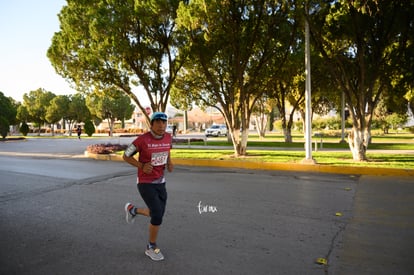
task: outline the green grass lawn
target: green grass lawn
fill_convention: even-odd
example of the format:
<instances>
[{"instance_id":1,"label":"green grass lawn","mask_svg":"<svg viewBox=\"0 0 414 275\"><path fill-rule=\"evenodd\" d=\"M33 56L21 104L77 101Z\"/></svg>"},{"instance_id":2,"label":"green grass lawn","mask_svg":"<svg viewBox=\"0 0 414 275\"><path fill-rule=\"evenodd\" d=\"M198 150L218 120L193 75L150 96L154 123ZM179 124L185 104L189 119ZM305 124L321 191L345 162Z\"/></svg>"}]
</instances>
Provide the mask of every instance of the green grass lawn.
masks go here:
<instances>
[{"instance_id":1,"label":"green grass lawn","mask_svg":"<svg viewBox=\"0 0 414 275\"><path fill-rule=\"evenodd\" d=\"M398 150L414 150L414 134L393 134L384 136L374 136L371 143L368 148L367 155L368 161L360 162L353 161L351 152L347 143L340 143L340 138L336 137L323 137L323 150L318 144L318 151L312 152L312 156L318 164L322 164L338 166L354 166L395 168L414 169L414 154L407 154L399 153ZM247 156L235 158L233 150L225 150L197 149L172 149L172 158L197 159L229 159L243 161L251 161L283 163L300 163L305 157L304 142L303 135L293 135L293 143L285 143L282 135L271 134L262 139L255 135L249 135L247 151ZM191 142L191 145L208 146L233 146L226 138L210 138L205 142ZM370 150L387 150L391 151L396 150L396 153L380 153ZM336 149L344 151L342 152L331 152ZM314 142L311 147L314 149Z\"/></svg>"},{"instance_id":2,"label":"green grass lawn","mask_svg":"<svg viewBox=\"0 0 414 275\"><path fill-rule=\"evenodd\" d=\"M248 141L248 148L260 147L273 148L304 148L304 141L299 142L295 141L291 143L287 143L280 141ZM414 150L414 141L411 143L388 143L384 142L380 143L371 143L368 148L370 149L383 150ZM349 145L346 143L333 142L328 140L324 140L322 144L323 148L330 149L349 149ZM232 143L222 140L213 141L209 140L205 143L200 141L196 142L191 142L191 145L196 145L219 146L232 146ZM318 141L318 148L320 148L320 141ZM312 147L314 148L315 144L313 142Z\"/></svg>"},{"instance_id":3,"label":"green grass lawn","mask_svg":"<svg viewBox=\"0 0 414 275\"><path fill-rule=\"evenodd\" d=\"M184 149L183 149L173 149L171 153L172 158L191 159L233 160L244 161L269 162L280 163L300 163L305 157L305 151L301 152L297 151L271 150L248 150L247 156L236 158L234 158L234 152L231 150ZM312 156L318 164L322 164L338 166L352 166L375 167L414 169L414 154L392 154L388 153L384 154L367 152L368 161L360 162L353 161L351 152L337 152L319 151L317 152L312 152Z\"/></svg>"},{"instance_id":4,"label":"green grass lawn","mask_svg":"<svg viewBox=\"0 0 414 275\"><path fill-rule=\"evenodd\" d=\"M391 134L389 135L372 137L372 142L367 149L397 150L414 150L414 134ZM304 148L305 140L302 135L296 134L292 136L293 142L289 143L284 142L284 137L280 134L269 134L264 138L259 138L258 135L249 135L248 148L260 147L277 148ZM347 142L341 143L339 137L324 136L322 139L323 148L332 149L349 149ZM224 137L218 138L208 138L206 142L201 141L195 142L191 142L192 145L226 146L232 146L232 143L227 141L228 140ZM312 146L314 149L315 141L318 143L318 148L319 148L321 140L320 138L313 138L313 142Z\"/></svg>"}]
</instances>

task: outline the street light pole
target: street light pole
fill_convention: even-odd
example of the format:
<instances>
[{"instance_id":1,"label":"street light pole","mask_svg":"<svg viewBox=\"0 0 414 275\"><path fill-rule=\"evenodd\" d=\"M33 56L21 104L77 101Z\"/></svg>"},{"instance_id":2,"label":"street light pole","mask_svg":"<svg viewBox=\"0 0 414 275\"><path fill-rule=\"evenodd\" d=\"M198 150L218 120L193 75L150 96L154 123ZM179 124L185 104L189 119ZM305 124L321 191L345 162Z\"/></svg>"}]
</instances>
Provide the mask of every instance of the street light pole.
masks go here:
<instances>
[{"instance_id":1,"label":"street light pole","mask_svg":"<svg viewBox=\"0 0 414 275\"><path fill-rule=\"evenodd\" d=\"M309 34L309 25L307 19L305 19L305 74L306 78L305 83L305 126L305 146L306 156L302 163L307 163L312 164L316 163L312 156L312 130L311 111L312 113L311 104L311 72L310 57Z\"/></svg>"}]
</instances>

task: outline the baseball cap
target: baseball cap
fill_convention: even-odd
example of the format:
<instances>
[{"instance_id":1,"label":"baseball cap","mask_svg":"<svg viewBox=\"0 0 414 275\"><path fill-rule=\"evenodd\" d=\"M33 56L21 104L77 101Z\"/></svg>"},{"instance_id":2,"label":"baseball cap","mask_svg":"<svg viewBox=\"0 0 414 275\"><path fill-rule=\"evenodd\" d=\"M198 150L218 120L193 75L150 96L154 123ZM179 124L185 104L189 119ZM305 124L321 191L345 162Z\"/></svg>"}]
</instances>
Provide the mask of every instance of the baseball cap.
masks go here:
<instances>
[{"instance_id":1,"label":"baseball cap","mask_svg":"<svg viewBox=\"0 0 414 275\"><path fill-rule=\"evenodd\" d=\"M151 117L151 123L154 120L161 119L159 120L167 121L168 119L167 115L165 113L161 112L154 112Z\"/></svg>"}]
</instances>

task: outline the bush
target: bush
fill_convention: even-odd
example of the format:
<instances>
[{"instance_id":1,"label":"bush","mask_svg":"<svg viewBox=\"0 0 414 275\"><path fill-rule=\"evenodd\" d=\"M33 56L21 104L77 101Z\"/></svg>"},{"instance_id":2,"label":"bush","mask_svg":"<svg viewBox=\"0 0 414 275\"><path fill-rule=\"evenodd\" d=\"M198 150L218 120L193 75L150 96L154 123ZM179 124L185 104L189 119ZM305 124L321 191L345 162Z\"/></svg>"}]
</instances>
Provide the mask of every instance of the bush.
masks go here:
<instances>
[{"instance_id":1,"label":"bush","mask_svg":"<svg viewBox=\"0 0 414 275\"><path fill-rule=\"evenodd\" d=\"M95 127L92 121L89 120L85 122L84 129L85 133L90 137L95 133Z\"/></svg>"},{"instance_id":2,"label":"bush","mask_svg":"<svg viewBox=\"0 0 414 275\"><path fill-rule=\"evenodd\" d=\"M312 123L312 128L318 131L325 130L341 130L341 121L342 121L340 117L336 116L337 117L318 118L313 120ZM349 128L353 126L350 120L346 120L345 123L345 128Z\"/></svg>"},{"instance_id":3,"label":"bush","mask_svg":"<svg viewBox=\"0 0 414 275\"><path fill-rule=\"evenodd\" d=\"M10 126L8 121L2 116L0 116L0 136L1 134L2 138L6 138L8 131L9 133L9 128Z\"/></svg>"},{"instance_id":4,"label":"bush","mask_svg":"<svg viewBox=\"0 0 414 275\"><path fill-rule=\"evenodd\" d=\"M24 136L28 136L27 135L29 132L30 131L29 127L26 122L23 122L19 129L20 133Z\"/></svg>"}]
</instances>

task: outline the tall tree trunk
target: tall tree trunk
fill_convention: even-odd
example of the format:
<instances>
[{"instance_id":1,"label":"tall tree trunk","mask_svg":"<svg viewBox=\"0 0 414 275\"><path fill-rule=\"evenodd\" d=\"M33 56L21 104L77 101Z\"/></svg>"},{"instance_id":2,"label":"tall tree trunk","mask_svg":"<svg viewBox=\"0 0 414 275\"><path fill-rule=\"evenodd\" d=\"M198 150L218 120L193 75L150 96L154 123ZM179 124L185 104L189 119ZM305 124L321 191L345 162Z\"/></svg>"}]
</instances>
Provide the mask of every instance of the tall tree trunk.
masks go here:
<instances>
[{"instance_id":1,"label":"tall tree trunk","mask_svg":"<svg viewBox=\"0 0 414 275\"><path fill-rule=\"evenodd\" d=\"M110 136L112 137L113 136L113 132L115 120L114 118L108 118L109 130L110 130L109 135Z\"/></svg>"},{"instance_id":2,"label":"tall tree trunk","mask_svg":"<svg viewBox=\"0 0 414 275\"><path fill-rule=\"evenodd\" d=\"M286 116L283 112L282 121L282 129L284 137L284 141L288 143L291 143L292 141L291 126L290 119L289 122L286 118Z\"/></svg>"},{"instance_id":3,"label":"tall tree trunk","mask_svg":"<svg viewBox=\"0 0 414 275\"><path fill-rule=\"evenodd\" d=\"M69 129L68 127L69 135L70 136L72 136L72 130L74 125L74 121L70 120L69 119L68 125Z\"/></svg>"},{"instance_id":4,"label":"tall tree trunk","mask_svg":"<svg viewBox=\"0 0 414 275\"><path fill-rule=\"evenodd\" d=\"M230 134L231 139L233 144L234 152L234 156L237 157L246 155L247 151L248 131L249 131L247 127L246 125L246 127L242 127L242 131L240 133L240 129L236 128L231 131Z\"/></svg>"},{"instance_id":5,"label":"tall tree trunk","mask_svg":"<svg viewBox=\"0 0 414 275\"><path fill-rule=\"evenodd\" d=\"M255 119L256 129L260 139L262 139L265 137L267 122L267 115L263 113L258 114L260 115L255 116Z\"/></svg>"},{"instance_id":6,"label":"tall tree trunk","mask_svg":"<svg viewBox=\"0 0 414 275\"><path fill-rule=\"evenodd\" d=\"M283 127L284 141L287 143L292 143L292 139L291 128L289 127Z\"/></svg>"},{"instance_id":7,"label":"tall tree trunk","mask_svg":"<svg viewBox=\"0 0 414 275\"><path fill-rule=\"evenodd\" d=\"M366 152L368 147L369 136L369 132L368 129L362 129L355 127L354 126L351 132L350 132L348 136L348 140L349 146L353 156L353 160L358 161L365 161L367 160L366 156Z\"/></svg>"},{"instance_id":8,"label":"tall tree trunk","mask_svg":"<svg viewBox=\"0 0 414 275\"><path fill-rule=\"evenodd\" d=\"M248 128L243 128L242 132L241 133L241 141L238 153L240 157L246 155L247 151L247 147L248 133Z\"/></svg>"}]
</instances>

